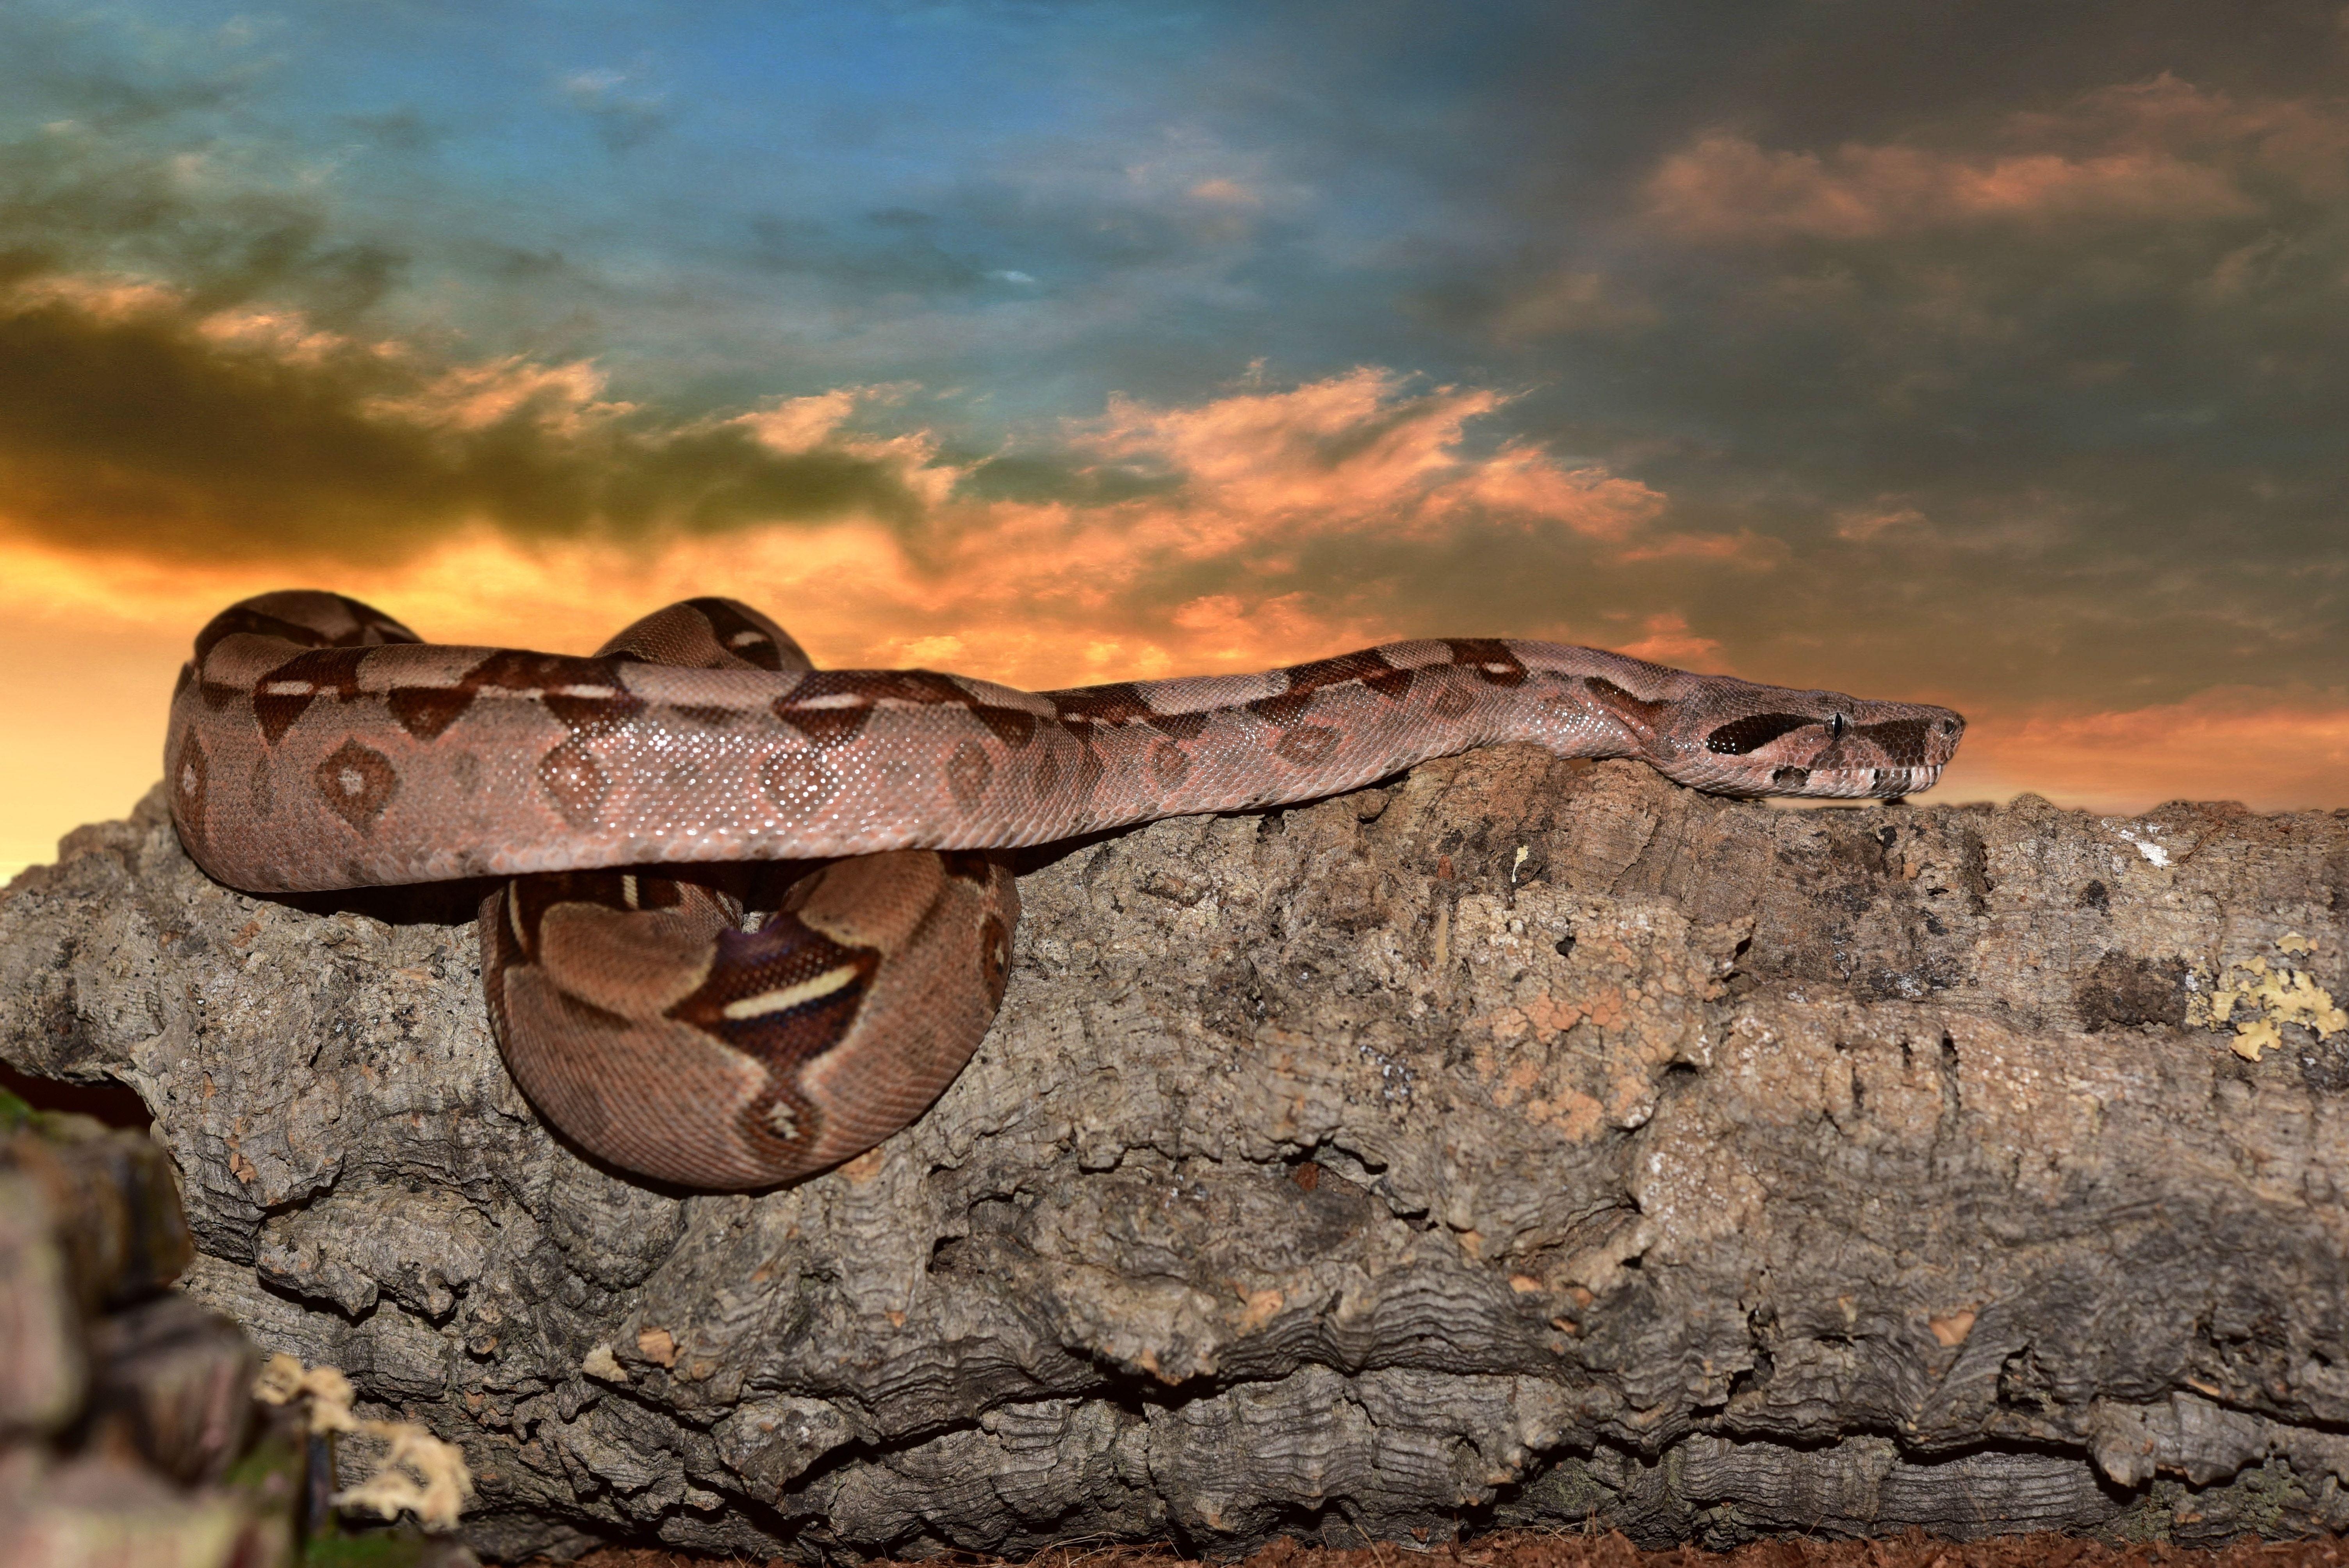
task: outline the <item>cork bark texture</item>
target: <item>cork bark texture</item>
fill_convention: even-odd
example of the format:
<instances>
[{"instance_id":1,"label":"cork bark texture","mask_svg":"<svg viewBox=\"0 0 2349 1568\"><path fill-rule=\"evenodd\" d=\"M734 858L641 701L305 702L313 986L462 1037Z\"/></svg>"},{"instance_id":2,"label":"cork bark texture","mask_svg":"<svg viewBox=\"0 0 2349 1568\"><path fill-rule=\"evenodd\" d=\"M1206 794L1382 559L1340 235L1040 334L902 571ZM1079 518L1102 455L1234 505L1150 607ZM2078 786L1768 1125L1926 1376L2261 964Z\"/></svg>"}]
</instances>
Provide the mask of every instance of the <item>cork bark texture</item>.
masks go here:
<instances>
[{"instance_id":1,"label":"cork bark texture","mask_svg":"<svg viewBox=\"0 0 2349 1568\"><path fill-rule=\"evenodd\" d=\"M757 1196L654 1190L585 1161L543 1128L502 1069L484 1020L467 887L273 903L218 887L191 865L151 796L129 821L86 828L0 897L0 1055L27 1073L130 1083L179 1165L199 1255L182 1287L277 1349L345 1368L367 1401L463 1445L481 1490L469 1538L488 1556L625 1539L804 1560L1151 1537L1226 1556L1280 1534L1422 1542L1504 1523L1619 1526L1642 1542L2068 1528L2189 1541L2349 1526L2349 816L2177 805L2126 820L2016 804L1795 810L1698 796L1631 764L1568 763L1512 747L1426 766L1390 786L1282 812L1174 820L1028 859L1016 974L996 1027L964 1075L915 1127L840 1171Z\"/></svg>"}]
</instances>

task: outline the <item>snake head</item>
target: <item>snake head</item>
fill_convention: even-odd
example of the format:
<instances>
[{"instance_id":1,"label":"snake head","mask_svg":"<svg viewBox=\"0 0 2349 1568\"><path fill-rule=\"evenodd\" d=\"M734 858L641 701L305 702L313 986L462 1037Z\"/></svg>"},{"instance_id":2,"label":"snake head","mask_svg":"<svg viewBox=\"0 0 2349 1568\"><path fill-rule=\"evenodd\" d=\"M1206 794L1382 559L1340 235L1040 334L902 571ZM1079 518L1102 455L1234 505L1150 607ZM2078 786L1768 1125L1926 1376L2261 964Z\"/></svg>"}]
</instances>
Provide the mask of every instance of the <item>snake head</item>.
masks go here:
<instances>
[{"instance_id":1,"label":"snake head","mask_svg":"<svg viewBox=\"0 0 2349 1568\"><path fill-rule=\"evenodd\" d=\"M1656 767L1677 781L1719 794L1829 798L1897 798L1929 789L1951 759L1964 731L1964 719L1955 711L1935 706L1861 699L1831 691L1797 691L1709 676L1678 731L1671 754L1651 758Z\"/></svg>"}]
</instances>

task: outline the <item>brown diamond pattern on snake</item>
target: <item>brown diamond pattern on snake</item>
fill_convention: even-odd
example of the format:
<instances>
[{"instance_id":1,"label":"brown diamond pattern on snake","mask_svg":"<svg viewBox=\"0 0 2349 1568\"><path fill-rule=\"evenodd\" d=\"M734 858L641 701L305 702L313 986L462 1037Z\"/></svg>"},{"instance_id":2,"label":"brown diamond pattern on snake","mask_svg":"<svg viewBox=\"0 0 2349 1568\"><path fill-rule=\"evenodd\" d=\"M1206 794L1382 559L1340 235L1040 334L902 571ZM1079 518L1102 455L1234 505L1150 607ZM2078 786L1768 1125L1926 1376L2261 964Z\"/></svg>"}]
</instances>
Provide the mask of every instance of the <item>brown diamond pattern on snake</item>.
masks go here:
<instances>
[{"instance_id":1,"label":"brown diamond pattern on snake","mask_svg":"<svg viewBox=\"0 0 2349 1568\"><path fill-rule=\"evenodd\" d=\"M1149 766L1153 778L1163 789L1170 791L1179 788L1192 769L1193 760L1182 746L1171 740L1161 740L1151 749Z\"/></svg>"},{"instance_id":2,"label":"brown diamond pattern on snake","mask_svg":"<svg viewBox=\"0 0 2349 1568\"><path fill-rule=\"evenodd\" d=\"M630 871L600 870L540 873L512 879L499 900L500 919L492 923L519 947L520 958L535 961L541 923L548 911L564 903L588 903L625 913L675 908L686 903L688 893L709 899L707 892L668 878Z\"/></svg>"},{"instance_id":3,"label":"brown diamond pattern on snake","mask_svg":"<svg viewBox=\"0 0 2349 1568\"><path fill-rule=\"evenodd\" d=\"M759 777L761 788L777 807L794 817L812 815L837 792L843 780L815 752L802 750L774 752L761 765Z\"/></svg>"},{"instance_id":4,"label":"brown diamond pattern on snake","mask_svg":"<svg viewBox=\"0 0 2349 1568\"><path fill-rule=\"evenodd\" d=\"M243 602L220 613L200 631L195 641L194 660L200 665L216 645L236 634L254 634L280 639L305 648L347 647L389 644L416 644L422 640L410 629L361 602L336 594L325 596L333 599L350 618L350 625L336 634L257 609Z\"/></svg>"},{"instance_id":5,"label":"brown diamond pattern on snake","mask_svg":"<svg viewBox=\"0 0 2349 1568\"><path fill-rule=\"evenodd\" d=\"M537 879L525 876L507 882L485 901L479 913L476 929L484 946L481 956L486 971L492 966L500 970L535 961L531 946L535 940L534 925L525 934L523 903L525 889ZM499 1002L500 987L494 985L485 987L495 1030L502 1040L505 1026Z\"/></svg>"},{"instance_id":6,"label":"brown diamond pattern on snake","mask_svg":"<svg viewBox=\"0 0 2349 1568\"><path fill-rule=\"evenodd\" d=\"M498 650L466 673L452 690L497 690L536 694L546 708L577 736L605 735L617 729L644 710L646 704L622 686L616 663L608 658L550 655L522 650Z\"/></svg>"},{"instance_id":7,"label":"brown diamond pattern on snake","mask_svg":"<svg viewBox=\"0 0 2349 1568\"><path fill-rule=\"evenodd\" d=\"M1311 693L1327 687L1359 683L1370 686L1383 696L1394 696L1410 685L1411 672L1394 669L1377 649L1366 649L1293 666L1286 671L1290 692ZM1391 677L1402 676L1400 686Z\"/></svg>"},{"instance_id":8,"label":"brown diamond pattern on snake","mask_svg":"<svg viewBox=\"0 0 2349 1568\"><path fill-rule=\"evenodd\" d=\"M1041 694L1053 707L1063 722L1077 730L1091 725L1121 725L1139 721L1155 721L1158 717L1133 682Z\"/></svg>"},{"instance_id":9,"label":"brown diamond pattern on snake","mask_svg":"<svg viewBox=\"0 0 2349 1568\"><path fill-rule=\"evenodd\" d=\"M990 913L983 923L980 944L981 977L990 1010L999 1006L1008 985L1010 954L1009 929L1000 916Z\"/></svg>"},{"instance_id":10,"label":"brown diamond pattern on snake","mask_svg":"<svg viewBox=\"0 0 2349 1568\"><path fill-rule=\"evenodd\" d=\"M274 814L275 800L274 769L268 756L264 754L256 757L251 770L248 795L250 810L256 819L266 820Z\"/></svg>"},{"instance_id":11,"label":"brown diamond pattern on snake","mask_svg":"<svg viewBox=\"0 0 2349 1568\"><path fill-rule=\"evenodd\" d=\"M1525 684L1528 675L1526 668L1503 641L1498 639L1444 639L1455 665L1471 670L1488 684L1506 687L1514 687Z\"/></svg>"},{"instance_id":12,"label":"brown diamond pattern on snake","mask_svg":"<svg viewBox=\"0 0 2349 1568\"><path fill-rule=\"evenodd\" d=\"M266 614L239 603L216 615L197 634L194 645L194 660L200 665L216 645L232 635L253 634L280 639L303 647L331 646L331 639L314 628Z\"/></svg>"},{"instance_id":13,"label":"brown diamond pattern on snake","mask_svg":"<svg viewBox=\"0 0 2349 1568\"><path fill-rule=\"evenodd\" d=\"M396 721L411 736L429 742L436 738L475 701L475 690L463 686L448 687L397 687L388 693L388 706Z\"/></svg>"},{"instance_id":14,"label":"brown diamond pattern on snake","mask_svg":"<svg viewBox=\"0 0 2349 1568\"><path fill-rule=\"evenodd\" d=\"M723 929L717 934L717 955L702 985L667 1009L667 1016L698 1028L766 1065L778 1079L788 1082L798 1066L834 1047L854 1021L881 956L877 949L840 944L787 912L776 914L755 934Z\"/></svg>"},{"instance_id":15,"label":"brown diamond pattern on snake","mask_svg":"<svg viewBox=\"0 0 2349 1568\"><path fill-rule=\"evenodd\" d=\"M1133 682L1118 684L1041 694L1055 706L1064 724L1082 741L1093 725L1144 724L1176 741L1194 741L1215 717L1211 713L1163 713L1154 708Z\"/></svg>"},{"instance_id":16,"label":"brown diamond pattern on snake","mask_svg":"<svg viewBox=\"0 0 2349 1568\"><path fill-rule=\"evenodd\" d=\"M338 593L298 593L298 599L332 599L350 623L338 632L330 632L261 610L251 601L229 605L195 634L195 662L202 665L205 656L230 636L272 636L299 648L361 648L386 644L419 644L423 639L378 609ZM280 596L264 593L264 599L280 599L280 608L286 608Z\"/></svg>"},{"instance_id":17,"label":"brown diamond pattern on snake","mask_svg":"<svg viewBox=\"0 0 2349 1568\"><path fill-rule=\"evenodd\" d=\"M1335 728L1319 726L1301 726L1287 733L1276 747L1277 753L1286 760L1299 767L1309 767L1320 763L1338 748L1342 740L1341 733Z\"/></svg>"},{"instance_id":18,"label":"brown diamond pattern on snake","mask_svg":"<svg viewBox=\"0 0 2349 1568\"><path fill-rule=\"evenodd\" d=\"M598 826L609 783L600 764L581 738L574 735L552 748L541 759L536 769L539 781L568 825L583 831Z\"/></svg>"},{"instance_id":19,"label":"brown diamond pattern on snake","mask_svg":"<svg viewBox=\"0 0 2349 1568\"><path fill-rule=\"evenodd\" d=\"M356 622L356 630L336 638L336 645L416 644L425 640L409 627L365 603L339 594L333 594Z\"/></svg>"},{"instance_id":20,"label":"brown diamond pattern on snake","mask_svg":"<svg viewBox=\"0 0 2349 1568\"><path fill-rule=\"evenodd\" d=\"M687 902L688 893L708 899L706 891L670 879L627 871L597 870L594 871L541 873L513 878L495 897L495 918L489 917L490 905L484 905L484 929L497 933L502 963L536 962L541 923L550 909L564 903L589 903L626 913L678 907Z\"/></svg>"},{"instance_id":21,"label":"brown diamond pattern on snake","mask_svg":"<svg viewBox=\"0 0 2349 1568\"><path fill-rule=\"evenodd\" d=\"M1089 800L1105 772L1105 766L1092 747L1088 744L1081 748L1076 758L1073 780L1068 791L1074 803L1081 804Z\"/></svg>"},{"instance_id":22,"label":"brown diamond pattern on snake","mask_svg":"<svg viewBox=\"0 0 2349 1568\"><path fill-rule=\"evenodd\" d=\"M1653 729L1670 715L1672 705L1668 701L1646 701L1609 680L1596 676L1584 677L1586 687L1602 707L1618 717L1644 728Z\"/></svg>"},{"instance_id":23,"label":"brown diamond pattern on snake","mask_svg":"<svg viewBox=\"0 0 2349 1568\"><path fill-rule=\"evenodd\" d=\"M1455 677L1445 681L1429 703L1429 709L1436 717L1452 718L1463 716L1475 707L1475 700L1474 693L1468 686Z\"/></svg>"},{"instance_id":24,"label":"brown diamond pattern on snake","mask_svg":"<svg viewBox=\"0 0 2349 1568\"><path fill-rule=\"evenodd\" d=\"M201 838L205 827L209 756L191 728L183 737L177 759L172 766L173 814L181 830Z\"/></svg>"},{"instance_id":25,"label":"brown diamond pattern on snake","mask_svg":"<svg viewBox=\"0 0 2349 1568\"><path fill-rule=\"evenodd\" d=\"M1150 726L1174 741L1188 742L1195 740L1212 722L1214 715L1206 712L1174 714L1154 714L1148 721Z\"/></svg>"},{"instance_id":26,"label":"brown diamond pattern on snake","mask_svg":"<svg viewBox=\"0 0 2349 1568\"><path fill-rule=\"evenodd\" d=\"M866 705L886 702L919 706L973 707L972 697L948 676L920 669L899 670L822 670L806 672L781 702L805 704L812 699L852 697Z\"/></svg>"},{"instance_id":27,"label":"brown diamond pattern on snake","mask_svg":"<svg viewBox=\"0 0 2349 1568\"><path fill-rule=\"evenodd\" d=\"M1247 711L1270 726L1279 727L1292 724L1302 717L1313 700L1314 692L1310 688L1301 691L1293 690L1246 703Z\"/></svg>"},{"instance_id":28,"label":"brown diamond pattern on snake","mask_svg":"<svg viewBox=\"0 0 2349 1568\"><path fill-rule=\"evenodd\" d=\"M313 773L313 783L325 803L362 836L370 833L378 820L399 792L398 771L387 757L354 740L348 739L318 763Z\"/></svg>"},{"instance_id":29,"label":"brown diamond pattern on snake","mask_svg":"<svg viewBox=\"0 0 2349 1568\"><path fill-rule=\"evenodd\" d=\"M965 740L956 748L947 764L946 773L950 790L957 805L967 811L977 811L983 803L987 788L991 779L993 766L984 748L974 740Z\"/></svg>"},{"instance_id":30,"label":"brown diamond pattern on snake","mask_svg":"<svg viewBox=\"0 0 2349 1568\"><path fill-rule=\"evenodd\" d=\"M810 1100L771 1076L766 1090L740 1112L740 1124L747 1145L768 1150L770 1160L778 1160L811 1144L823 1127L823 1118Z\"/></svg>"},{"instance_id":31,"label":"brown diamond pattern on snake","mask_svg":"<svg viewBox=\"0 0 2349 1568\"><path fill-rule=\"evenodd\" d=\"M266 743L274 747L319 696L329 696L347 703L359 696L358 669L371 651L365 647L309 649L273 669L256 682L252 694L252 707Z\"/></svg>"},{"instance_id":32,"label":"brown diamond pattern on snake","mask_svg":"<svg viewBox=\"0 0 2349 1568\"><path fill-rule=\"evenodd\" d=\"M1024 748L1033 737L1041 721L1038 716L1026 710L979 704L973 706L971 711L1007 748L1015 751Z\"/></svg>"},{"instance_id":33,"label":"brown diamond pattern on snake","mask_svg":"<svg viewBox=\"0 0 2349 1568\"><path fill-rule=\"evenodd\" d=\"M993 880L992 863L984 852L966 850L939 851L939 857L943 870L949 878L981 887L989 886Z\"/></svg>"},{"instance_id":34,"label":"brown diamond pattern on snake","mask_svg":"<svg viewBox=\"0 0 2349 1568\"><path fill-rule=\"evenodd\" d=\"M753 666L780 674L786 666L787 655L769 631L744 614L741 607L723 597L693 597L684 603L709 623L715 641L734 656ZM793 643L789 653L796 657L790 667L804 668L805 656Z\"/></svg>"},{"instance_id":35,"label":"brown diamond pattern on snake","mask_svg":"<svg viewBox=\"0 0 2349 1568\"><path fill-rule=\"evenodd\" d=\"M868 723L875 704L884 701L926 706L973 706L968 695L947 678L924 670L882 672L814 671L803 676L792 691L771 705L777 717L799 730L820 748L836 748L855 739Z\"/></svg>"},{"instance_id":36,"label":"brown diamond pattern on snake","mask_svg":"<svg viewBox=\"0 0 2349 1568\"><path fill-rule=\"evenodd\" d=\"M865 727L873 709L864 704L812 709L791 707L788 699L778 699L773 706L777 717L798 731L820 748L834 748L854 740Z\"/></svg>"}]
</instances>

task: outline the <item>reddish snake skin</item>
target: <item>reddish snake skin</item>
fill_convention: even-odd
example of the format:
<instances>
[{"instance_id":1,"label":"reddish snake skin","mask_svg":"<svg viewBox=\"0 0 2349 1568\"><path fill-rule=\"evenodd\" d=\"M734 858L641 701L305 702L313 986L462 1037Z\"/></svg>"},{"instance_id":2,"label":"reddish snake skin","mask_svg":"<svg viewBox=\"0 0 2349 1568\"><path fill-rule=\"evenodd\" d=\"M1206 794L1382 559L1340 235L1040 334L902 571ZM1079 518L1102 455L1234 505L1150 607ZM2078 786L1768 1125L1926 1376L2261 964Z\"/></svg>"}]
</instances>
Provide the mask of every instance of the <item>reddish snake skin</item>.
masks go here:
<instances>
[{"instance_id":1,"label":"reddish snake skin","mask_svg":"<svg viewBox=\"0 0 2349 1568\"><path fill-rule=\"evenodd\" d=\"M867 1149L920 1115L976 1049L1003 995L1019 896L998 851L1170 816L1257 808L1331 795L1476 746L1524 740L1567 757L1637 757L1684 785L1733 795L1896 797L1930 788L1955 751L1964 722L1951 710L1690 674L1600 650L1497 638L1409 641L1259 674L1132 683L1040 694L928 671L818 671L774 622L731 599L690 599L634 623L589 657L429 644L368 605L305 589L265 594L231 606L203 628L174 695L165 759L174 821L188 852L216 880L256 893L315 891L488 876L516 879L483 902L479 926L489 1014L514 1078L552 1122L588 1153L653 1178L705 1189L754 1189L819 1171ZM749 931L725 862L828 860Z\"/></svg>"}]
</instances>

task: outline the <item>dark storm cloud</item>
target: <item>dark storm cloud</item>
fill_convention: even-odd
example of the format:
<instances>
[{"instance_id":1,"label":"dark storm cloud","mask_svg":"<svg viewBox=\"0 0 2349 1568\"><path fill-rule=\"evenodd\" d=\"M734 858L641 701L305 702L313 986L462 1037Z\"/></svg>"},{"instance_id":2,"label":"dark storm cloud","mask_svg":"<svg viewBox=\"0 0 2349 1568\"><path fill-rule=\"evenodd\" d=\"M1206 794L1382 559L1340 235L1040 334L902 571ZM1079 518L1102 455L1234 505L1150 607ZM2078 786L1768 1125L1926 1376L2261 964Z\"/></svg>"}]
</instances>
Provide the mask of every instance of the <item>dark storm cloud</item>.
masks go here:
<instances>
[{"instance_id":1,"label":"dark storm cloud","mask_svg":"<svg viewBox=\"0 0 2349 1568\"><path fill-rule=\"evenodd\" d=\"M1231 111L1296 128L1313 177L1368 196L1383 188L1399 220L1380 259L1396 306L1375 356L1532 388L1513 411L1519 428L1656 486L1682 527L1780 538L1790 553L1764 593L1694 574L1666 593L1746 661L1814 642L1926 665L2003 700L2168 701L2219 681L2338 680L2349 663L2349 484L2332 453L2349 411L2349 317L2339 308L2349 251L2349 108L2337 94L2345 36L2337 5L1982 7L1833 5L1552 6L1448 34L1420 15L1384 10L1306 50L1302 26L1221 77Z\"/></svg>"},{"instance_id":2,"label":"dark storm cloud","mask_svg":"<svg viewBox=\"0 0 2349 1568\"><path fill-rule=\"evenodd\" d=\"M14 279L0 322L0 527L52 544L214 562L244 559L397 560L467 524L489 524L517 537L624 539L855 514L907 522L919 512L896 464L834 449L774 450L744 423L667 424L595 399L601 385L583 366L453 366L326 332L294 315L207 310L182 295L153 289L102 288L35 276Z\"/></svg>"},{"instance_id":3,"label":"dark storm cloud","mask_svg":"<svg viewBox=\"0 0 2349 1568\"><path fill-rule=\"evenodd\" d=\"M1609 371L1610 422L1692 433L1639 469L1692 510L1765 521L1822 568L1794 582L1849 587L1858 571L1938 574L1967 612L1982 677L2012 694L2138 688L2181 696L2228 666L2239 673L2342 660L2344 483L2328 453L2349 410L2349 360L2336 280L2349 265L2349 112L2335 101L2232 95L2159 77L2085 88L1960 134L1776 146L1723 129L1696 132L1645 170L1618 211L1616 263L1657 305L1654 323L1557 350ZM1876 531L1868 518L1913 513L1912 526Z\"/></svg>"},{"instance_id":4,"label":"dark storm cloud","mask_svg":"<svg viewBox=\"0 0 2349 1568\"><path fill-rule=\"evenodd\" d=\"M347 321L373 308L402 282L410 263L406 252L376 237L337 232L319 202L249 184L215 193L191 190L191 177L172 158L78 122L64 122L0 144L0 241L16 273L44 268L101 269L163 275L173 279L202 307L215 307L264 296L331 322Z\"/></svg>"}]
</instances>

